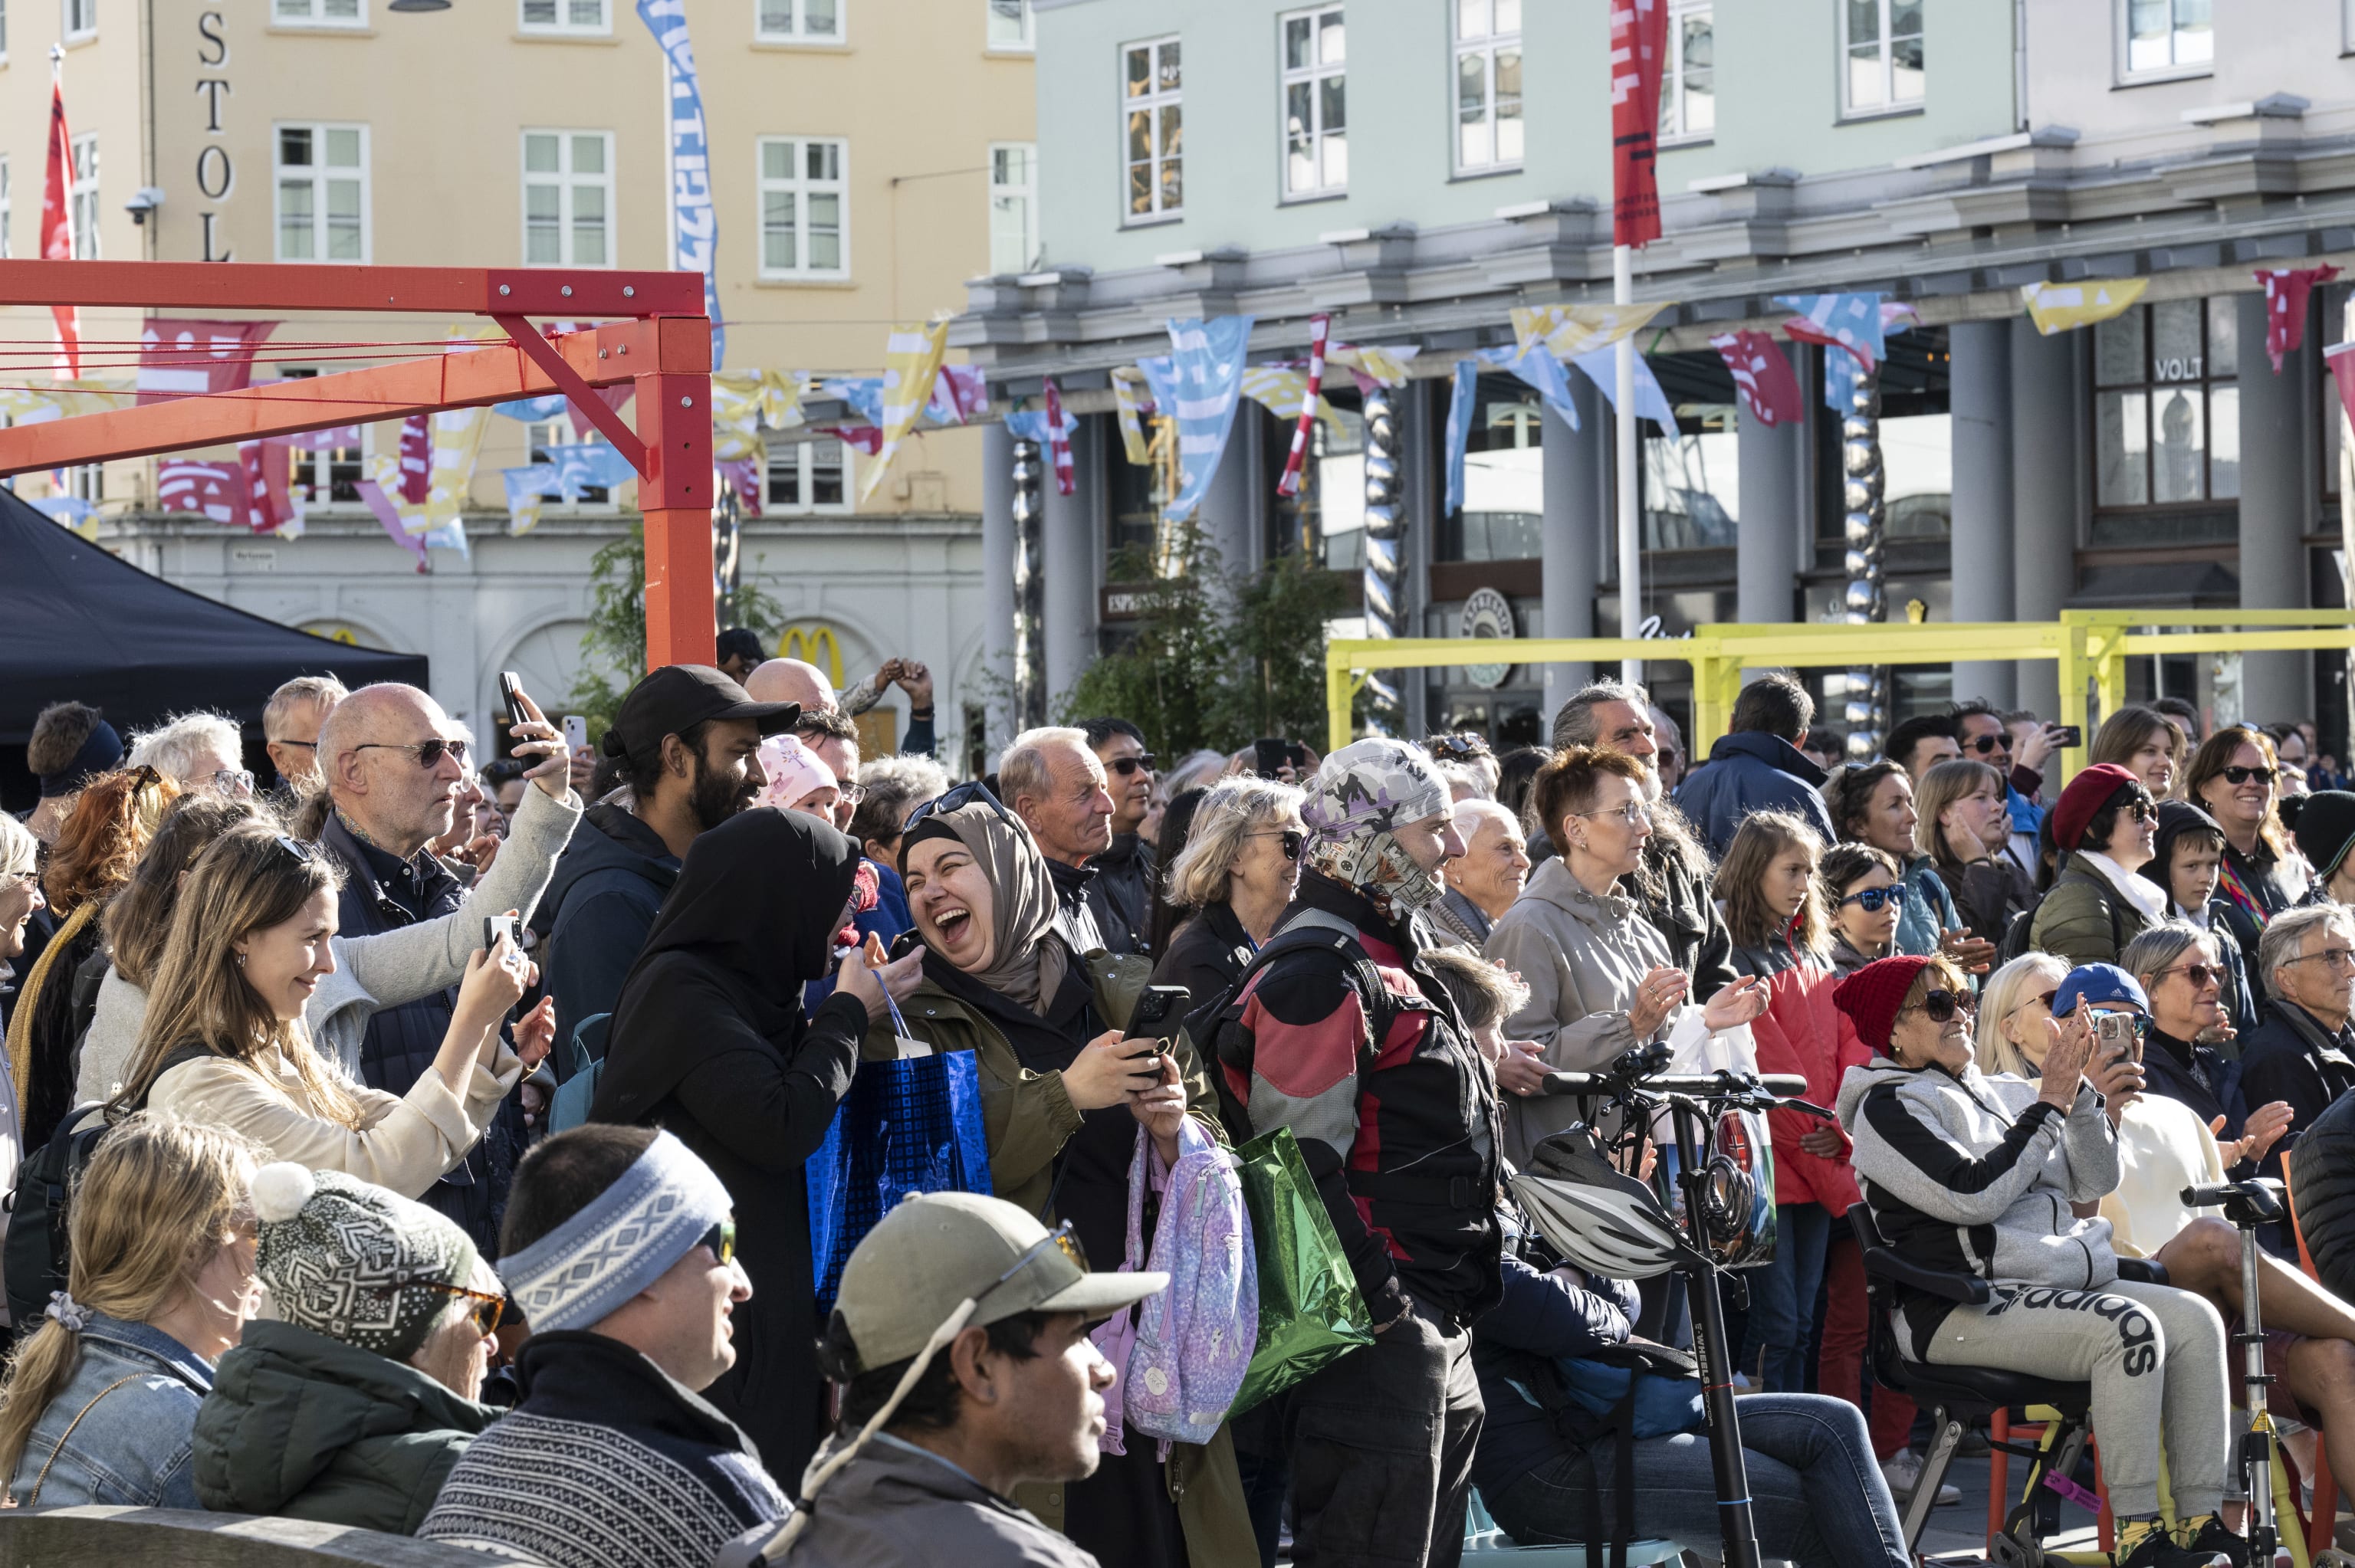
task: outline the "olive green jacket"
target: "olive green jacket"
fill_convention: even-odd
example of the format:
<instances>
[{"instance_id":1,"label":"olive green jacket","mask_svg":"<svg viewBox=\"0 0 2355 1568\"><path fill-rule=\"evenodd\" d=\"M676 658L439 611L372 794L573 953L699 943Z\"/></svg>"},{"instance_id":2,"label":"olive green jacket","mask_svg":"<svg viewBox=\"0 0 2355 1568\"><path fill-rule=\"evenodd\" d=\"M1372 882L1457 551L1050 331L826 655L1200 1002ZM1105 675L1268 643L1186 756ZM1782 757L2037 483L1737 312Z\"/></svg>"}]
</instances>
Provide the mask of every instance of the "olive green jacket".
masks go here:
<instances>
[{"instance_id":1,"label":"olive green jacket","mask_svg":"<svg viewBox=\"0 0 2355 1568\"><path fill-rule=\"evenodd\" d=\"M2033 947L2064 958L2073 967L2099 962L2115 963L2122 950L2149 924L2142 909L2119 893L2099 868L2073 851L2033 915L2030 938Z\"/></svg>"}]
</instances>

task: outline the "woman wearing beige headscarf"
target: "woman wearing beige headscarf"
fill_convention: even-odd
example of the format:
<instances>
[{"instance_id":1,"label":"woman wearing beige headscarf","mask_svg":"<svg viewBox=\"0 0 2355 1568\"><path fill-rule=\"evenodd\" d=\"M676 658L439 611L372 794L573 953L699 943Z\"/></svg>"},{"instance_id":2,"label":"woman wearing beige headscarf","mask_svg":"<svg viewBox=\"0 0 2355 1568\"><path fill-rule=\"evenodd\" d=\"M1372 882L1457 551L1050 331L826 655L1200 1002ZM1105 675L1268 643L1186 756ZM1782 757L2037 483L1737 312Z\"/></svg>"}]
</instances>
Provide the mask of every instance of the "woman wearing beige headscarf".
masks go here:
<instances>
[{"instance_id":1,"label":"woman wearing beige headscarf","mask_svg":"<svg viewBox=\"0 0 2355 1568\"><path fill-rule=\"evenodd\" d=\"M935 1050L975 1053L994 1192L1053 1224L1066 1219L1097 1266L1114 1266L1126 1248L1128 1177L1140 1124L1150 1131L1165 1167L1177 1161L1180 1122L1190 1112L1216 1129L1213 1086L1184 1037L1161 1041L1157 1051L1124 1037L1124 1028L1150 972L1149 959L1100 954L1085 961L1071 954L1055 930L1057 905L1046 862L1022 824L980 785L963 785L911 815L900 842L900 866L915 929L901 944L922 941L924 977L900 1010L908 1034ZM1018 1499L1107 1563L1233 1562L1255 1553L1225 1432L1205 1449L1178 1444L1166 1467L1152 1439L1133 1432L1089 1480L1063 1487L1060 1518L1045 1494ZM871 1027L863 1053L869 1060L896 1054L895 1028L888 1019ZM1183 1472L1172 1487L1164 1469Z\"/></svg>"}]
</instances>

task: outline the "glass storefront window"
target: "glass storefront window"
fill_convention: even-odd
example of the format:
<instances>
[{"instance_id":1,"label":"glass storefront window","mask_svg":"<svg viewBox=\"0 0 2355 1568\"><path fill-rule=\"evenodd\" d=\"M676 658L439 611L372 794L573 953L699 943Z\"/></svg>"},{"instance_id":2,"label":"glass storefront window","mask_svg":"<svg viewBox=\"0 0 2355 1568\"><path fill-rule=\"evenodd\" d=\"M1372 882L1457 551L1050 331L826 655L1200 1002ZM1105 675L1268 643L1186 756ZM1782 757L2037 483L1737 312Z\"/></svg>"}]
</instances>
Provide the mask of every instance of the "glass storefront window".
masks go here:
<instances>
[{"instance_id":1,"label":"glass storefront window","mask_svg":"<svg viewBox=\"0 0 2355 1568\"><path fill-rule=\"evenodd\" d=\"M2140 305L2094 327L2095 505L2102 509L2197 505L2234 499L2239 493L2236 301L2222 297L2166 301ZM2134 543L2147 540L2107 528L2096 518L2095 543ZM2229 537L2230 514L2219 510L2198 527Z\"/></svg>"},{"instance_id":2,"label":"glass storefront window","mask_svg":"<svg viewBox=\"0 0 2355 1568\"><path fill-rule=\"evenodd\" d=\"M1950 533L1953 481L1950 415L1939 413L1884 417L1881 423L1887 536L1893 538L1945 538Z\"/></svg>"},{"instance_id":3,"label":"glass storefront window","mask_svg":"<svg viewBox=\"0 0 2355 1568\"><path fill-rule=\"evenodd\" d=\"M1168 418L1149 418L1143 423L1151 458L1143 466L1129 462L1118 447L1109 466L1107 559L1127 547L1153 548L1159 536L1158 520L1163 508L1179 486L1176 423ZM1053 482L1050 472L1044 482Z\"/></svg>"},{"instance_id":4,"label":"glass storefront window","mask_svg":"<svg viewBox=\"0 0 2355 1568\"><path fill-rule=\"evenodd\" d=\"M1443 519L1434 542L1434 559L1446 562L1532 560L1541 556L1542 495L1541 418L1537 395L1511 377L1483 376L1478 383L1476 406L1466 442L1464 504L1460 513ZM1444 463L1444 447L1437 459Z\"/></svg>"},{"instance_id":5,"label":"glass storefront window","mask_svg":"<svg viewBox=\"0 0 2355 1568\"><path fill-rule=\"evenodd\" d=\"M1332 569L1357 570L1363 566L1365 490L1363 417L1355 407L1343 407L1343 398L1355 403L1355 394L1327 391L1337 418L1315 422L1299 493L1294 497L1273 496L1273 554L1309 551L1319 565ZM1270 438L1265 444L1273 463L1264 480L1271 493L1292 434L1292 421L1278 421L1253 404L1246 404L1236 418L1255 417L1270 421ZM1236 461L1240 448L1240 430L1231 440L1227 461Z\"/></svg>"},{"instance_id":6,"label":"glass storefront window","mask_svg":"<svg viewBox=\"0 0 2355 1568\"><path fill-rule=\"evenodd\" d=\"M1738 521L1738 440L1735 430L1735 409L1731 404L1679 407L1680 431L1673 438L1658 435L1655 425L1640 427L1647 433L1643 444L1645 546L1653 549L1693 549L1733 546Z\"/></svg>"}]
</instances>

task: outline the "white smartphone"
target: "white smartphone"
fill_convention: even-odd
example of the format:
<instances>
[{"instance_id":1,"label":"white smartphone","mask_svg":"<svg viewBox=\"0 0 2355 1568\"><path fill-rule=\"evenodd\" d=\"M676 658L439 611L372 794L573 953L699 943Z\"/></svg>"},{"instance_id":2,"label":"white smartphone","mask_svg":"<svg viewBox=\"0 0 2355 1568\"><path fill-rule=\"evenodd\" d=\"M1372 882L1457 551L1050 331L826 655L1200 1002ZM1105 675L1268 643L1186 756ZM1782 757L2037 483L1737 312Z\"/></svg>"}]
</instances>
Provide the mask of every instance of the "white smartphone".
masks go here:
<instances>
[{"instance_id":1,"label":"white smartphone","mask_svg":"<svg viewBox=\"0 0 2355 1568\"><path fill-rule=\"evenodd\" d=\"M578 715L567 715L562 720L562 727L565 743L569 750L576 754L587 748L588 740L585 716Z\"/></svg>"},{"instance_id":2,"label":"white smartphone","mask_svg":"<svg viewBox=\"0 0 2355 1568\"><path fill-rule=\"evenodd\" d=\"M496 949L501 938L506 937L513 944L517 938L517 923L513 916L504 913L484 917L484 948L486 952Z\"/></svg>"}]
</instances>

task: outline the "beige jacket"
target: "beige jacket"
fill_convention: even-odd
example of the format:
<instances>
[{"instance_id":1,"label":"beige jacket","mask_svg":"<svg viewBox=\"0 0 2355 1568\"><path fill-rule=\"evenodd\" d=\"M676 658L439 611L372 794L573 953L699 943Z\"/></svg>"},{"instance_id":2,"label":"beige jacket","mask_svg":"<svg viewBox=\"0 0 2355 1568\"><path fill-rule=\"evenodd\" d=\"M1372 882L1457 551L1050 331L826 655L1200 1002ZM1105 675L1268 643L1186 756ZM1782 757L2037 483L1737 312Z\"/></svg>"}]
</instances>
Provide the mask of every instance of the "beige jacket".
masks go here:
<instances>
[{"instance_id":1,"label":"beige jacket","mask_svg":"<svg viewBox=\"0 0 2355 1568\"><path fill-rule=\"evenodd\" d=\"M1676 964L1667 938L1640 914L1634 901L1617 893L1599 896L1584 890L1558 856L1540 865L1514 905L1497 920L1483 948L1486 957L1518 974L1529 990L1529 1001L1503 1025L1506 1038L1540 1043L1550 1068L1586 1072L1608 1064L1637 1044L1627 1015L1642 979L1651 969ZM1580 1102L1572 1097L1506 1097L1505 1105L1506 1158L1525 1167L1534 1144L1581 1119Z\"/></svg>"},{"instance_id":2,"label":"beige jacket","mask_svg":"<svg viewBox=\"0 0 2355 1568\"><path fill-rule=\"evenodd\" d=\"M452 1093L438 1072L427 1070L404 1097L354 1083L348 1086L363 1114L358 1130L320 1116L291 1063L279 1054L261 1069L217 1056L183 1063L160 1075L150 1093L149 1108L186 1119L222 1124L266 1147L272 1159L345 1173L418 1199L472 1149L498 1106L522 1075L521 1062L502 1041L489 1066L474 1066L464 1097Z\"/></svg>"}]
</instances>

